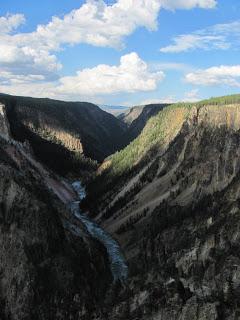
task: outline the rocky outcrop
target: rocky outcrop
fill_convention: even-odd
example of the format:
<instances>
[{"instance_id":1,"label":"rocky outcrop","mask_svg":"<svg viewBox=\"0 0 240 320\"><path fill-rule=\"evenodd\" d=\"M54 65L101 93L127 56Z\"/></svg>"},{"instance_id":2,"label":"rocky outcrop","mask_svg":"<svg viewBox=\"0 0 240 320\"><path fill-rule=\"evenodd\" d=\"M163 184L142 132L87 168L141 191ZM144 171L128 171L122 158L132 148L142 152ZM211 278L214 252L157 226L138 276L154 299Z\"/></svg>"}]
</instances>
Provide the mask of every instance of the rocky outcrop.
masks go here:
<instances>
[{"instance_id":1,"label":"rocky outcrop","mask_svg":"<svg viewBox=\"0 0 240 320\"><path fill-rule=\"evenodd\" d=\"M0 103L0 135L5 138L8 139L10 139L10 130L8 120L7 121L6 109L5 105Z\"/></svg>"},{"instance_id":2,"label":"rocky outcrop","mask_svg":"<svg viewBox=\"0 0 240 320\"><path fill-rule=\"evenodd\" d=\"M65 205L74 198L73 192L66 182L35 159L31 151L32 144L16 142L3 135L0 143L0 319L24 319L49 320L53 319L114 320L126 319L197 320L234 320L240 318L240 219L240 130L239 105L237 96L223 101L223 104L204 102L192 105L184 104L164 108L158 115L150 119L140 135L124 150L107 159L99 171L99 176L91 184L93 192L83 205L90 210L97 207L96 224L75 207L72 215ZM11 133L22 133L31 139L33 133L45 141L32 121L31 109L29 117L15 127L10 125ZM53 118L49 123L48 117L39 112L36 124L45 124L44 132L52 128L51 133L58 134L58 125ZM78 141L61 132L58 137L66 147L74 149ZM109 262L112 264L113 274L122 275L121 271L128 270L128 280L125 273L113 283ZM112 237L118 241L127 260L128 269L122 256L119 263L119 246ZM26 118L28 113L22 106L17 114L21 118L21 111ZM6 133L7 123L2 120L1 131ZM10 112L13 120L16 115ZM100 238L105 245L101 245Z\"/></svg>"},{"instance_id":3,"label":"rocky outcrop","mask_svg":"<svg viewBox=\"0 0 240 320\"><path fill-rule=\"evenodd\" d=\"M185 320L238 319L240 307L239 302L240 283L239 279L240 261L239 229L240 196L240 165L239 104L227 104L223 105L210 105L192 106L188 114L176 132L169 127L169 133L164 140L164 148L159 147L149 154L149 162L145 161L134 167L130 174L121 177L121 183L104 196L104 207L97 217L104 227L119 240L129 264L129 279L128 286L120 291L113 310L109 319L138 319ZM176 113L171 126L180 114Z\"/></svg>"},{"instance_id":4,"label":"rocky outcrop","mask_svg":"<svg viewBox=\"0 0 240 320\"><path fill-rule=\"evenodd\" d=\"M99 307L112 280L107 253L104 247L88 233L84 225L74 219L70 211L64 204L74 198L74 192L55 175L42 166L31 154L31 150L18 142L0 138L0 274L0 320L9 319L13 320L28 319L44 320L59 319L88 319L101 310Z\"/></svg>"},{"instance_id":5,"label":"rocky outcrop","mask_svg":"<svg viewBox=\"0 0 240 320\"><path fill-rule=\"evenodd\" d=\"M137 138L145 126L148 120L152 117L156 115L161 110L167 106L169 105L167 104L148 104L150 105L138 106L132 107L131 109L120 117L119 118L121 121L127 124L128 128L126 132L123 136L124 145L126 146L127 145L136 138Z\"/></svg>"},{"instance_id":6,"label":"rocky outcrop","mask_svg":"<svg viewBox=\"0 0 240 320\"><path fill-rule=\"evenodd\" d=\"M120 114L118 118L129 126L133 123L132 122L136 120L141 114L142 113L145 106L136 106L131 108L124 113Z\"/></svg>"},{"instance_id":7,"label":"rocky outcrop","mask_svg":"<svg viewBox=\"0 0 240 320\"><path fill-rule=\"evenodd\" d=\"M22 97L17 97L5 95L0 95L0 103L5 104L7 116L9 121L11 133L14 139L22 142L28 140L35 154L35 156L53 170L62 175L67 175L71 174L75 176L80 172L80 176L84 177L92 174L96 168L96 161L101 161L107 156L118 150L122 145L121 137L125 131L125 125L119 120L112 115L105 112L95 105L90 103L80 102L66 102L47 99L38 99Z\"/></svg>"}]
</instances>

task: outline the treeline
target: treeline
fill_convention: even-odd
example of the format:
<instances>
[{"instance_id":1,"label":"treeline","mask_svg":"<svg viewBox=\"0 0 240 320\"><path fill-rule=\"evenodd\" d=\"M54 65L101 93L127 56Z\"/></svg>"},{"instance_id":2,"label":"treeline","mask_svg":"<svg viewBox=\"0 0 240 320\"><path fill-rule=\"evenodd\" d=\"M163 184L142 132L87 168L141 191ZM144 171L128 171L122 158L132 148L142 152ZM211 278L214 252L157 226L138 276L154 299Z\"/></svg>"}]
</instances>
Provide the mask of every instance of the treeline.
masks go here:
<instances>
[{"instance_id":1,"label":"treeline","mask_svg":"<svg viewBox=\"0 0 240 320\"><path fill-rule=\"evenodd\" d=\"M183 123L189 114L190 110L195 106L200 107L208 105L223 105L240 103L240 95L233 95L209 99L194 103L178 103L170 105L163 109L155 116L151 118L147 123L141 134L124 149L114 154L114 155L108 158L112 161L111 170L111 174L116 175L122 174L126 170L137 163L142 156L150 150L153 146L158 145L160 149L168 140L169 136L172 136L177 128L181 127Z\"/></svg>"},{"instance_id":2,"label":"treeline","mask_svg":"<svg viewBox=\"0 0 240 320\"><path fill-rule=\"evenodd\" d=\"M203 100L197 103L198 106L203 107L201 106L212 105L221 105L236 104L240 103L240 94L235 94L237 95L232 95L219 97L215 97L205 100Z\"/></svg>"},{"instance_id":3,"label":"treeline","mask_svg":"<svg viewBox=\"0 0 240 320\"><path fill-rule=\"evenodd\" d=\"M125 148L106 159L110 161L111 163L110 167L103 172L92 185L93 185L95 190L90 186L89 193L93 192L93 201L96 196L101 199L101 195L107 193L110 197L116 190L116 185L119 188L124 185L124 181L129 181L133 173L136 174L143 168L144 159L149 159L162 152L167 145L171 142L181 129L183 124L190 114L192 108L210 105L223 105L240 103L240 95L233 95L216 98L213 98L194 103L178 103L170 105L163 109L154 117L150 118L140 135ZM106 204L110 202L106 199Z\"/></svg>"}]
</instances>

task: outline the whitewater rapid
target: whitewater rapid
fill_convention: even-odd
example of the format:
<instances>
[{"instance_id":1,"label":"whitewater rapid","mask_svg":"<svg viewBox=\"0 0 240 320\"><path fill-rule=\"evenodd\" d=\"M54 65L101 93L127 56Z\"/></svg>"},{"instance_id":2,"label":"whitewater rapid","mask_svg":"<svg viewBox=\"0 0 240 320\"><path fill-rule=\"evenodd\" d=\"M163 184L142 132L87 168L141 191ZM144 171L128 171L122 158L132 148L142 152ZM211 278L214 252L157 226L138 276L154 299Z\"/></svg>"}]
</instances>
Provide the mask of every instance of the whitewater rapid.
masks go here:
<instances>
[{"instance_id":1,"label":"whitewater rapid","mask_svg":"<svg viewBox=\"0 0 240 320\"><path fill-rule=\"evenodd\" d=\"M111 266L111 271L115 282L118 280L123 281L127 279L128 273L128 268L127 266L119 245L112 237L95 222L91 220L88 216L80 211L79 203L80 203L82 199L86 196L85 190L80 181L75 181L72 185L74 189L78 195L79 201L74 201L76 202L71 203L71 210L75 217L81 221L85 226L90 235L94 238L100 241L106 248Z\"/></svg>"}]
</instances>

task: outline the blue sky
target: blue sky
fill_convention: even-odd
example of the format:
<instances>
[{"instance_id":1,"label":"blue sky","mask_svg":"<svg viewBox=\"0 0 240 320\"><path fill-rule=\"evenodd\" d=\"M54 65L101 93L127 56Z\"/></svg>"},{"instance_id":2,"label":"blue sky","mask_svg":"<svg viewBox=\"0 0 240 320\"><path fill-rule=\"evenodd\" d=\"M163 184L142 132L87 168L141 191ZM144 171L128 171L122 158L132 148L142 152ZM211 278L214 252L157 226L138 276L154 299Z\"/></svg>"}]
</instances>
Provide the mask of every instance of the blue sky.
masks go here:
<instances>
[{"instance_id":1,"label":"blue sky","mask_svg":"<svg viewBox=\"0 0 240 320\"><path fill-rule=\"evenodd\" d=\"M0 92L21 95L57 98L65 100L85 100L101 104L122 105L132 105L155 102L193 101L208 97L235 93L239 93L240 85L240 65L239 58L240 36L240 0L125 0L111 1L43 0L39 2L26 0L1 1L0 12Z\"/></svg>"}]
</instances>

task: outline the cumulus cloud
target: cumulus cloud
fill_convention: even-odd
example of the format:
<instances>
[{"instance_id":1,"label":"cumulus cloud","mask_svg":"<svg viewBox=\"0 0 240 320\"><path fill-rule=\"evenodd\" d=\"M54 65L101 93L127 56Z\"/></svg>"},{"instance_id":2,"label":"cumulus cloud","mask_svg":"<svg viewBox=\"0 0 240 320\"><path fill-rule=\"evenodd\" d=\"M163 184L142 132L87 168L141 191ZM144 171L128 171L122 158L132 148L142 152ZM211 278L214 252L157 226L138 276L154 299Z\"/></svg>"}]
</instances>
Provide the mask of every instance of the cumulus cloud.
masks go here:
<instances>
[{"instance_id":1,"label":"cumulus cloud","mask_svg":"<svg viewBox=\"0 0 240 320\"><path fill-rule=\"evenodd\" d=\"M62 17L53 17L50 22L44 25L38 25L35 31L27 33L17 33L16 29L25 22L24 16L19 14L0 17L0 67L3 72L13 75L13 80L23 76L22 79L30 75L38 77L40 74L44 77L46 82L56 78L56 74L63 67L57 58L56 53L66 47L66 45L73 45L84 43L96 46L112 47L116 47L120 48L124 42L124 38L134 32L137 28L142 27L152 30L157 29L157 20L160 9L172 10L179 9L191 9L195 7L206 8L213 8L216 4L216 0L117 0L114 4L110 5L102 0L87 0L82 6L70 12ZM70 82L78 79L80 82L83 74L94 78L94 73L104 74L105 71L104 66L99 66L94 70L84 70L80 72L74 77L68 77L60 79L61 85L60 87L63 92ZM154 79L148 79L144 86L139 83L136 84L137 88L142 87L149 88L154 85ZM123 81L123 76L119 75L118 88L124 87L119 82ZM134 84L128 83L130 90L134 90ZM8 79L3 80L10 83L12 79ZM94 87L98 91L98 84ZM133 81L135 75L131 74ZM142 73L147 72L142 69ZM102 86L102 90L107 90ZM116 92L121 90L116 88ZM111 81L107 78L108 83Z\"/></svg>"},{"instance_id":2,"label":"cumulus cloud","mask_svg":"<svg viewBox=\"0 0 240 320\"><path fill-rule=\"evenodd\" d=\"M141 0L119 0L113 5L107 5L103 0L95 1L91 0L82 5L79 9L74 10L62 18L54 17L50 23L44 26L41 25L37 27L36 33L37 37L43 41L47 38L46 45L53 48L57 48L61 44L67 43L74 44L82 42L97 46L119 47L122 43L123 37L130 35L136 28L142 26L152 30L158 27L156 23L159 10L160 10L160 1L156 0L151 1Z\"/></svg>"},{"instance_id":3,"label":"cumulus cloud","mask_svg":"<svg viewBox=\"0 0 240 320\"><path fill-rule=\"evenodd\" d=\"M210 50L216 49L225 50L235 46L239 47L240 35L240 21L234 21L234 22L223 24L218 24L204 29L198 30L192 33L180 35L174 38L173 39L173 44L162 48L159 50L164 53L173 53L184 52L197 49Z\"/></svg>"},{"instance_id":4,"label":"cumulus cloud","mask_svg":"<svg viewBox=\"0 0 240 320\"><path fill-rule=\"evenodd\" d=\"M165 74L161 71L155 72L150 72L147 65L135 52L128 54L121 57L119 66L99 65L91 69L85 69L78 71L76 75L71 77L64 77L60 79L60 85L56 90L61 94L74 95L79 94L90 95L113 94L123 92L150 91L155 90L159 81L163 80Z\"/></svg>"},{"instance_id":5,"label":"cumulus cloud","mask_svg":"<svg viewBox=\"0 0 240 320\"><path fill-rule=\"evenodd\" d=\"M6 16L4 16L0 17L0 34L7 34L18 28L20 25L25 23L25 19L24 15L20 14L11 15L9 14Z\"/></svg>"},{"instance_id":6,"label":"cumulus cloud","mask_svg":"<svg viewBox=\"0 0 240 320\"><path fill-rule=\"evenodd\" d=\"M152 29L156 28L156 23L158 12L160 8L160 2L156 0L151 1L135 0L119 0L113 5L108 5L102 0L96 1L90 0L77 9L72 11L64 16L63 18L55 17L46 25L39 25L34 32L26 33L10 34L10 32L17 28L24 20L24 15L9 15L5 17L0 17L0 67L7 71L12 71L18 69L19 74L24 73L26 69L32 68L31 73L37 74L41 71L47 73L57 72L62 66L57 60L55 52L61 50L64 45L73 45L81 43L86 43L97 46L121 47L123 37L132 33L137 27L142 26Z\"/></svg>"},{"instance_id":7,"label":"cumulus cloud","mask_svg":"<svg viewBox=\"0 0 240 320\"><path fill-rule=\"evenodd\" d=\"M37 29L35 35L48 46L55 48L64 43L69 43L73 44L82 42L97 46L108 46L113 47L120 46L124 37L130 35L137 27L145 27L148 29L153 30L157 28L157 19L160 8L171 9L191 9L195 7L206 8L213 8L216 4L216 0L118 0L114 5L108 5L102 0L89 0L78 9L73 11L62 18L54 17L50 23L44 26L40 25Z\"/></svg>"},{"instance_id":8,"label":"cumulus cloud","mask_svg":"<svg viewBox=\"0 0 240 320\"><path fill-rule=\"evenodd\" d=\"M75 76L62 77L53 84L45 83L33 83L44 79L40 75L14 76L7 72L0 72L0 82L1 84L1 79L5 79L5 82L2 81L2 86L0 85L0 90L10 94L15 90L20 90L26 94L32 94L40 96L60 97L65 98L69 96L74 97L81 97L110 94L115 94L123 92L127 93L131 93L139 91L151 91L156 89L158 83L164 79L164 74L162 71L152 72L149 69L147 64L134 52L121 57L119 66L99 65L90 69L79 70ZM32 81L32 88L28 88L29 81Z\"/></svg>"},{"instance_id":9,"label":"cumulus cloud","mask_svg":"<svg viewBox=\"0 0 240 320\"><path fill-rule=\"evenodd\" d=\"M234 87L240 87L240 65L229 66L227 65L223 65L221 66L217 66L206 69L195 70L197 71L190 73L189 73L185 76L185 80L189 83L196 85L213 86L218 85L222 85L222 84Z\"/></svg>"},{"instance_id":10,"label":"cumulus cloud","mask_svg":"<svg viewBox=\"0 0 240 320\"><path fill-rule=\"evenodd\" d=\"M121 46L123 38L131 34L137 27L145 27L151 30L157 29L157 19L160 8L171 9L191 9L195 7L208 8L213 8L216 4L216 0L118 0L114 5L108 5L102 0L89 0L80 7L80 8L73 10L62 18L57 17L53 17L51 22L45 25L39 25L35 31L31 33L23 33L2 38L3 43L8 42L17 47L22 48L25 54L28 55L29 47L33 50L48 52L58 50L61 45L66 44L71 44L86 43L97 46L108 46L112 47ZM24 22L24 15L14 15L0 18L0 26L2 26L2 32L4 35Z\"/></svg>"}]
</instances>

